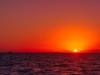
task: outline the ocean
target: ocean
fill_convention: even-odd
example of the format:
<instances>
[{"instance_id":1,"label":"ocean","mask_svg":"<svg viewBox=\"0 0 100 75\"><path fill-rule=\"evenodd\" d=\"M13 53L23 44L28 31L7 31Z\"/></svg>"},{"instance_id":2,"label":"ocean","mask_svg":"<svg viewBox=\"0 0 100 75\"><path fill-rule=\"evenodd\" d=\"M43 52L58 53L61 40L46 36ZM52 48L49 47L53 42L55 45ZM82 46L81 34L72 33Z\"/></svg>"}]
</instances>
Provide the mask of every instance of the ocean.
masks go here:
<instances>
[{"instance_id":1,"label":"ocean","mask_svg":"<svg viewBox=\"0 0 100 75\"><path fill-rule=\"evenodd\" d=\"M100 54L98 53L0 53L0 75L100 75Z\"/></svg>"}]
</instances>

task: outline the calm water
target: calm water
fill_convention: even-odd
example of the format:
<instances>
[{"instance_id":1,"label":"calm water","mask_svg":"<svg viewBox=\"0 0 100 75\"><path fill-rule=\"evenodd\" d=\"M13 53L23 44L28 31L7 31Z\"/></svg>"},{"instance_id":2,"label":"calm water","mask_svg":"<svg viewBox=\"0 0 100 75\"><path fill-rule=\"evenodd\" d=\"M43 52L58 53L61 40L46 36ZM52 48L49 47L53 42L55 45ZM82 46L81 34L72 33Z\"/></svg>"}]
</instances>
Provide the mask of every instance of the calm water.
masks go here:
<instances>
[{"instance_id":1,"label":"calm water","mask_svg":"<svg viewBox=\"0 0 100 75\"><path fill-rule=\"evenodd\" d=\"M100 75L100 56L99 52L98 54L65 54L61 53L63 54L57 53L59 54L55 53L32 53L34 54L30 53L0 53L0 75Z\"/></svg>"}]
</instances>

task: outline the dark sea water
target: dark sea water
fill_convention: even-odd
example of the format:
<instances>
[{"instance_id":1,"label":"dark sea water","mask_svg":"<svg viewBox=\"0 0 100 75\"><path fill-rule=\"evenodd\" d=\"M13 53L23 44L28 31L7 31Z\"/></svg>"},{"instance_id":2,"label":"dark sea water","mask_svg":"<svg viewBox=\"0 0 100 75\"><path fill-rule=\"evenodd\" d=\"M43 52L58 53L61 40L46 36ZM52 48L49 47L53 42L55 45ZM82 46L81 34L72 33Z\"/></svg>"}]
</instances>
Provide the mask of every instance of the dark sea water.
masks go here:
<instances>
[{"instance_id":1,"label":"dark sea water","mask_svg":"<svg viewBox=\"0 0 100 75\"><path fill-rule=\"evenodd\" d=\"M100 75L100 54L98 53L91 54L87 53L84 54L80 53L76 54L64 53L66 54L62 53L0 53L0 75Z\"/></svg>"}]
</instances>

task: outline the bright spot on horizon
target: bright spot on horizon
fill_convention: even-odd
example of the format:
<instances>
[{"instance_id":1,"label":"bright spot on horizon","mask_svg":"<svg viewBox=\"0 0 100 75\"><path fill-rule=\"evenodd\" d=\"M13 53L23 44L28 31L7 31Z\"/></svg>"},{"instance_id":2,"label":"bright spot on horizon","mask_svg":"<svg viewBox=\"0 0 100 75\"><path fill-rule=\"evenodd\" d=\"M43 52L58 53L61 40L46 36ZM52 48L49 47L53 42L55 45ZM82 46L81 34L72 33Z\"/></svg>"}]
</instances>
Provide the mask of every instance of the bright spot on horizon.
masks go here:
<instances>
[{"instance_id":1,"label":"bright spot on horizon","mask_svg":"<svg viewBox=\"0 0 100 75\"><path fill-rule=\"evenodd\" d=\"M78 51L78 49L74 49L74 52L77 53Z\"/></svg>"}]
</instances>

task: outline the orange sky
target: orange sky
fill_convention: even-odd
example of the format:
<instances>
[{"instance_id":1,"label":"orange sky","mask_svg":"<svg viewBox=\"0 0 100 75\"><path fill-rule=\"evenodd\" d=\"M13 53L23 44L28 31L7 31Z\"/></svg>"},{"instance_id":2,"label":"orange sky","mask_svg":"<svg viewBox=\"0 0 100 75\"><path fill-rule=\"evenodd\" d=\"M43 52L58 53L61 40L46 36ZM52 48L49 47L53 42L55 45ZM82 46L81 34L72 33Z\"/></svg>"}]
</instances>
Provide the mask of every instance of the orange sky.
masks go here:
<instances>
[{"instance_id":1,"label":"orange sky","mask_svg":"<svg viewBox=\"0 0 100 75\"><path fill-rule=\"evenodd\" d=\"M78 49L81 51L93 49L100 49L100 6L100 1L98 0L90 1L92 0L76 0L78 1L72 0L52 0L48 1L46 0L40 1L42 0L32 1L26 1L28 0L23 1L17 0L18 1L9 0L11 1L5 0L0 0L0 48L1 52L3 51L7 51L10 49L14 51L20 50L23 49L23 51L27 49L31 49L28 51L32 51L35 52L34 49L39 49L39 52L48 51L49 49L49 52L59 52L57 51L64 52L68 52L73 50L77 48ZM99 50L96 51L98 51L100 52Z\"/></svg>"}]
</instances>

